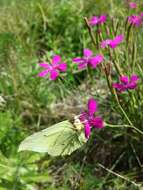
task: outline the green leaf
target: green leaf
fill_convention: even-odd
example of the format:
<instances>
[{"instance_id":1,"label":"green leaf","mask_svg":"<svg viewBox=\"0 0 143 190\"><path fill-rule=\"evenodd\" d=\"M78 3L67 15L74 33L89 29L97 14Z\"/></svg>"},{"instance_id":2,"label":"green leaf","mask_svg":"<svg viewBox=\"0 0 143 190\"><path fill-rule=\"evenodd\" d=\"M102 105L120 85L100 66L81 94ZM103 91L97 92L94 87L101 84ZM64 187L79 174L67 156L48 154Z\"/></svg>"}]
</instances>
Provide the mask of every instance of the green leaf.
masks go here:
<instances>
[{"instance_id":1,"label":"green leaf","mask_svg":"<svg viewBox=\"0 0 143 190\"><path fill-rule=\"evenodd\" d=\"M83 130L78 131L69 121L64 121L50 127L43 130L32 135L28 137L21 143L19 147L19 151L29 150L37 152L42 152L40 153L46 152L50 155L54 156L65 155L69 155L74 151L79 148L86 143L86 139L84 135Z\"/></svg>"}]
</instances>

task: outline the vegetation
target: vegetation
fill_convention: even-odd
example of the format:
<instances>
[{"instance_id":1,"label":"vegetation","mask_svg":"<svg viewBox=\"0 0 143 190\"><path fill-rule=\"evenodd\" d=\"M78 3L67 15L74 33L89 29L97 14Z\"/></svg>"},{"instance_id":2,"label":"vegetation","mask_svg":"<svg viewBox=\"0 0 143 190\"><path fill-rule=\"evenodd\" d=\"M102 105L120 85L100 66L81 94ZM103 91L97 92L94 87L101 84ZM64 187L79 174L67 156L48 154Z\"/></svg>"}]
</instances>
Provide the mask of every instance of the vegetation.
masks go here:
<instances>
[{"instance_id":1,"label":"vegetation","mask_svg":"<svg viewBox=\"0 0 143 190\"><path fill-rule=\"evenodd\" d=\"M127 16L134 14L140 14L143 8L138 0L136 2L141 5L136 9L129 9L127 1L110 0L106 4L104 0L90 0L86 1L82 0L0 0L0 83L0 190L95 190L140 190L143 188L142 177L142 161L143 155L141 143L143 134L143 117L142 113L143 107L143 87L142 83L143 71L142 63L143 59L142 54L143 33L142 26L135 27L127 23ZM63 156L53 157L45 153L37 153L28 151L18 152L19 145L27 136L65 120L73 121L74 117L86 109L87 102L92 96L98 101L100 114L107 125L102 129L93 131L91 136L87 142L79 149L75 151L69 156ZM38 62L49 61L54 54L61 55L63 60L67 63L68 67L67 71L60 80L51 81L48 77L41 78L36 75L41 71ZM76 57L82 57L82 53L85 48L91 49L95 55L99 53L103 53L106 61L95 69L88 69L78 70L77 65L71 60ZM135 73L140 79L137 86L133 91L129 89L123 93L119 93L111 84L113 82L119 82L119 77L121 73L130 77ZM100 40L106 39L108 31L110 39L120 34L124 34L125 38L123 42L115 49L101 49L94 44L99 45ZM100 32L97 27L93 27L91 32L86 18L102 14L107 15L107 22L105 26L101 25L102 35L99 35ZM97 41L96 42L91 38L92 31Z\"/></svg>"}]
</instances>

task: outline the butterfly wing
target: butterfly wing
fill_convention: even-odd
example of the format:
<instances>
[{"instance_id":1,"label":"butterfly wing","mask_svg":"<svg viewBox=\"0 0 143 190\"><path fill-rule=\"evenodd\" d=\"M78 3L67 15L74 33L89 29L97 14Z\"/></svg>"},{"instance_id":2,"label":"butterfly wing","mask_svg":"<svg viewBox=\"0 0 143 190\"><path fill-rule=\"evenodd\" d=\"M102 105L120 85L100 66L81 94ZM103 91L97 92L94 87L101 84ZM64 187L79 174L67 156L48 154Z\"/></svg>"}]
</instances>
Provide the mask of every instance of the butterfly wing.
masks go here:
<instances>
[{"instance_id":1,"label":"butterfly wing","mask_svg":"<svg viewBox=\"0 0 143 190\"><path fill-rule=\"evenodd\" d=\"M40 152L42 153L47 152L49 155L54 156L65 155L69 155L74 151L82 146L86 141L86 139L83 140L83 135L81 131L80 133L75 130L73 124L68 121L64 121L57 124L47 128L28 137L21 143L19 147L19 151L29 150L31 151ZM81 141L81 137L82 135L82 139Z\"/></svg>"}]
</instances>

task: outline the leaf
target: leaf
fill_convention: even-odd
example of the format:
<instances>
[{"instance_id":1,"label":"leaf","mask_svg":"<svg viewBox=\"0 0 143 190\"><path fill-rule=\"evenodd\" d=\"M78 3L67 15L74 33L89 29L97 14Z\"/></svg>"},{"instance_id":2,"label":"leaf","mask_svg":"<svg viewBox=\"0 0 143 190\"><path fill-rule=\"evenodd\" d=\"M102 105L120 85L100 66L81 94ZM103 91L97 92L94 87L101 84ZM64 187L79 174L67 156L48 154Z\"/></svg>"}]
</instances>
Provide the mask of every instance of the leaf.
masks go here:
<instances>
[{"instance_id":1,"label":"leaf","mask_svg":"<svg viewBox=\"0 0 143 190\"><path fill-rule=\"evenodd\" d=\"M84 145L86 141L86 138L84 137L83 130L81 131L76 130L76 128L68 121L64 121L50 127L43 130L32 135L28 137L20 144L18 152L19 151L30 150L32 151L39 152L43 153L46 152L50 155L54 156L65 155L69 155L74 151Z\"/></svg>"}]
</instances>

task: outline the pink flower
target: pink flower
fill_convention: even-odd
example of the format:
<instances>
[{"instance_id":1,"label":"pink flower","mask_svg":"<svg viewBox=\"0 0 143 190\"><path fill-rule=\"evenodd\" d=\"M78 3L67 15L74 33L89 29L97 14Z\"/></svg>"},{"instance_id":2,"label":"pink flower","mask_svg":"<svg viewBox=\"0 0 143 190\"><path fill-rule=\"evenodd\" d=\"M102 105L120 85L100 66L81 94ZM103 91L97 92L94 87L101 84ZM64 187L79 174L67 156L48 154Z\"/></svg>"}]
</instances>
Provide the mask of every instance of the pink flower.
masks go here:
<instances>
[{"instance_id":1,"label":"pink flower","mask_svg":"<svg viewBox=\"0 0 143 190\"><path fill-rule=\"evenodd\" d=\"M89 19L89 23L92 27L93 26L98 24L98 20L99 20L97 16L94 16Z\"/></svg>"},{"instance_id":2,"label":"pink flower","mask_svg":"<svg viewBox=\"0 0 143 190\"><path fill-rule=\"evenodd\" d=\"M131 9L135 9L137 7L137 3L135 2L129 2L129 6Z\"/></svg>"},{"instance_id":3,"label":"pink flower","mask_svg":"<svg viewBox=\"0 0 143 190\"><path fill-rule=\"evenodd\" d=\"M83 52L83 56L84 57L80 58L79 57L73 58L73 62L78 63L78 67L79 69L83 69L87 67L88 65L92 67L92 68L96 68L96 66L102 62L104 58L103 55L99 54L95 56L93 56L93 52L92 51L88 49L84 49Z\"/></svg>"},{"instance_id":4,"label":"pink flower","mask_svg":"<svg viewBox=\"0 0 143 190\"><path fill-rule=\"evenodd\" d=\"M46 70L44 70L37 75L40 77L45 77L49 72L50 76L51 81L52 80L56 80L59 75L59 72L65 72L67 68L67 64L63 62L61 62L61 57L58 55L54 55L56 56L53 56L51 63L52 64L46 63L48 62L40 63L39 62L39 66L44 68Z\"/></svg>"},{"instance_id":5,"label":"pink flower","mask_svg":"<svg viewBox=\"0 0 143 190\"><path fill-rule=\"evenodd\" d=\"M100 24L104 24L105 23L107 18L106 15L101 15L98 20L99 25Z\"/></svg>"},{"instance_id":6,"label":"pink flower","mask_svg":"<svg viewBox=\"0 0 143 190\"><path fill-rule=\"evenodd\" d=\"M132 15L128 17L128 22L133 25L138 27L139 26L142 24L142 16L136 15Z\"/></svg>"},{"instance_id":7,"label":"pink flower","mask_svg":"<svg viewBox=\"0 0 143 190\"><path fill-rule=\"evenodd\" d=\"M125 76L121 76L120 79L119 77L120 83L113 83L113 87L117 89L119 92L123 92L123 91L135 89L137 86L137 82L139 79L140 78L136 75L132 75L130 79L128 78L130 77L123 75Z\"/></svg>"},{"instance_id":8,"label":"pink flower","mask_svg":"<svg viewBox=\"0 0 143 190\"><path fill-rule=\"evenodd\" d=\"M104 127L104 123L101 117L99 116L95 116L95 112L97 112L97 102L92 98L88 100L88 110L82 113L81 113L80 117L80 121L84 124L84 128L85 136L87 139L89 138L91 131L92 126L94 128L102 128Z\"/></svg>"},{"instance_id":9,"label":"pink flower","mask_svg":"<svg viewBox=\"0 0 143 190\"><path fill-rule=\"evenodd\" d=\"M117 47L123 40L124 39L124 35L119 35L117 36L113 39L107 39L101 42L101 48L104 48L108 46L112 48L113 49Z\"/></svg>"},{"instance_id":10,"label":"pink flower","mask_svg":"<svg viewBox=\"0 0 143 190\"><path fill-rule=\"evenodd\" d=\"M143 12L142 13L141 11L140 16L143 17Z\"/></svg>"},{"instance_id":11,"label":"pink flower","mask_svg":"<svg viewBox=\"0 0 143 190\"><path fill-rule=\"evenodd\" d=\"M123 35L119 35L117 36L112 40L111 41L109 44L110 47L112 48L116 48L118 44L119 45L124 39L124 36Z\"/></svg>"},{"instance_id":12,"label":"pink flower","mask_svg":"<svg viewBox=\"0 0 143 190\"><path fill-rule=\"evenodd\" d=\"M100 15L102 16L97 17L99 16L92 16L89 20L89 24L92 26L99 24L104 24L106 21L106 17L107 19L106 15Z\"/></svg>"},{"instance_id":13,"label":"pink flower","mask_svg":"<svg viewBox=\"0 0 143 190\"><path fill-rule=\"evenodd\" d=\"M111 39L107 39L102 41L100 46L102 47L100 48L104 48L108 46L112 40Z\"/></svg>"}]
</instances>

